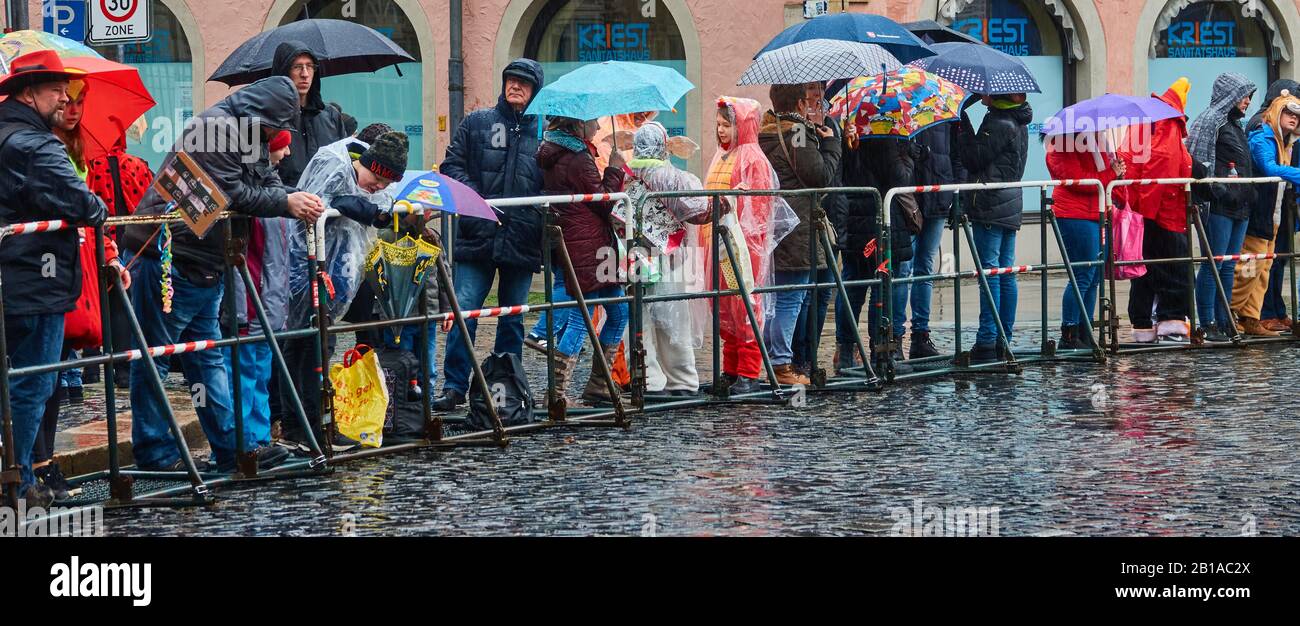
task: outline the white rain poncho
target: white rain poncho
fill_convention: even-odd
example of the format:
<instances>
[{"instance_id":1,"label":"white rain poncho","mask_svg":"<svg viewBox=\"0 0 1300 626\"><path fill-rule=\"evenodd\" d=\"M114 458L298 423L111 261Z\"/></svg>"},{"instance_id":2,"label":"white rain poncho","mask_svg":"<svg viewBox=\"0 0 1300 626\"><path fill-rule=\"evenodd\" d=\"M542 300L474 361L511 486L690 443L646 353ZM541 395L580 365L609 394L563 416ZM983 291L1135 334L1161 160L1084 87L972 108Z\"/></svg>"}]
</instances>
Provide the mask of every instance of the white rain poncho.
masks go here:
<instances>
[{"instance_id":1,"label":"white rain poncho","mask_svg":"<svg viewBox=\"0 0 1300 626\"><path fill-rule=\"evenodd\" d=\"M342 216L327 218L325 229L325 256L323 262L334 292L329 304L332 320L339 320L345 315L365 277L364 260L377 240L376 229ZM367 145L354 138L347 138L321 148L304 169L299 182L299 189L319 195L328 209L334 199L343 196L358 196L384 209L391 207L394 198L385 190L371 195L359 187L348 146L354 144L368 149ZM306 223L298 221L290 238L290 273L289 278L290 300L289 328L301 328L307 325L315 311L311 298L311 270L307 263Z\"/></svg>"},{"instance_id":2,"label":"white rain poncho","mask_svg":"<svg viewBox=\"0 0 1300 626\"><path fill-rule=\"evenodd\" d=\"M687 222L708 213L709 203L705 196L674 198L652 198L642 205L642 225L658 224L661 235L646 235L656 249L651 251L655 279L646 292L653 295L697 293L706 289L698 227ZM683 191L704 189L700 179L691 173L676 168L668 160L669 152L667 130L658 122L648 122L634 135L633 160L628 163L635 176L630 187L641 185L648 191ZM704 319L708 300L681 300L645 304L646 324L667 332L673 342L682 347L700 348L703 343Z\"/></svg>"}]
</instances>

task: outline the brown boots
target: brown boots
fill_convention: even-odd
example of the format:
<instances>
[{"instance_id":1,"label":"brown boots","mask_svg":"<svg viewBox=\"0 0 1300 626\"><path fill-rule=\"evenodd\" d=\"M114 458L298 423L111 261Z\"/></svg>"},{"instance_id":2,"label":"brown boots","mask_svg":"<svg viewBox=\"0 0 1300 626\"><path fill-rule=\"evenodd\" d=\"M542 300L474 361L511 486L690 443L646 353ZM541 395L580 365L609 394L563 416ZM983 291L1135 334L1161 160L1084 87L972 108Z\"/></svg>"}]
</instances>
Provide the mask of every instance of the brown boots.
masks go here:
<instances>
[{"instance_id":1,"label":"brown boots","mask_svg":"<svg viewBox=\"0 0 1300 626\"><path fill-rule=\"evenodd\" d=\"M1244 334L1250 336L1277 337L1278 333L1268 329L1258 319L1243 317L1240 318L1240 326Z\"/></svg>"},{"instance_id":2,"label":"brown boots","mask_svg":"<svg viewBox=\"0 0 1300 626\"><path fill-rule=\"evenodd\" d=\"M774 369L778 383L785 386L802 385L806 386L812 384L809 378L795 370L792 364L784 364L786 365L775 366Z\"/></svg>"},{"instance_id":3,"label":"brown boots","mask_svg":"<svg viewBox=\"0 0 1300 626\"><path fill-rule=\"evenodd\" d=\"M606 378L593 358L593 364L590 376L581 398L585 402L590 404L603 403L612 403L613 399L609 393L609 386ZM619 349L619 343L601 346L606 364L612 368Z\"/></svg>"}]
</instances>

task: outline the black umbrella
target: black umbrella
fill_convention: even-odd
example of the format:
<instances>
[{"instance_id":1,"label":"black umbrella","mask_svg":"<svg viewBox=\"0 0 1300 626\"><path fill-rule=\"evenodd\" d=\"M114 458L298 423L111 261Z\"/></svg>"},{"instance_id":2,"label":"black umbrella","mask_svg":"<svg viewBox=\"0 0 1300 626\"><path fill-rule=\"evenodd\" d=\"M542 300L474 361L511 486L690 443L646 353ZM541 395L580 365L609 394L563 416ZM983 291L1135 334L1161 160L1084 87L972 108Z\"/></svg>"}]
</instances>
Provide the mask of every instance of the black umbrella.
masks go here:
<instances>
[{"instance_id":1,"label":"black umbrella","mask_svg":"<svg viewBox=\"0 0 1300 626\"><path fill-rule=\"evenodd\" d=\"M985 45L983 41L964 33L943 25L933 20L922 20L903 24L906 29L919 37L928 44L941 43L972 43Z\"/></svg>"},{"instance_id":2,"label":"black umbrella","mask_svg":"<svg viewBox=\"0 0 1300 626\"><path fill-rule=\"evenodd\" d=\"M351 21L328 19L307 19L294 22L257 35L239 46L221 65L209 79L233 86L247 84L272 75L272 64L275 50L279 44L288 41L297 41L306 45L324 65L328 76L370 72L400 63L417 61L412 56L391 40L373 29Z\"/></svg>"}]
</instances>

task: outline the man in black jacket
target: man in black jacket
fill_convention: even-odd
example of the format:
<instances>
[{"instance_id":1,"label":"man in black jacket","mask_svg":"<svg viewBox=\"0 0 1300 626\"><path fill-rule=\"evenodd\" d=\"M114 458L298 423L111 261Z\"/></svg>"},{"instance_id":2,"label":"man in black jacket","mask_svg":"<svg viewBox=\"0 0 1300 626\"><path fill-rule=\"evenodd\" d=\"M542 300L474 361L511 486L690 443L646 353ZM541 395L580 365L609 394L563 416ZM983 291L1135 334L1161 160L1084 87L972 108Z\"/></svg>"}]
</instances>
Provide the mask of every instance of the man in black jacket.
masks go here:
<instances>
[{"instance_id":1,"label":"man in black jacket","mask_svg":"<svg viewBox=\"0 0 1300 626\"><path fill-rule=\"evenodd\" d=\"M67 105L69 77L55 53L44 51L20 56L12 61L9 74L0 83L0 96L8 96L0 106L0 222L11 224L45 220L63 220L73 224L97 226L106 219L106 208L75 173L64 146L51 132L55 117ZM2 277L6 355L11 369L58 362L62 345L64 314L72 310L82 290L78 229L67 228L56 231L0 238L0 273ZM32 468L32 452L45 404L53 392L57 373L15 377L8 381L15 457L20 470L19 495L27 500L29 506L48 506L52 498L49 489L36 483Z\"/></svg>"},{"instance_id":2,"label":"man in black jacket","mask_svg":"<svg viewBox=\"0 0 1300 626\"><path fill-rule=\"evenodd\" d=\"M535 157L539 145L536 116L523 115L534 95L545 84L541 64L529 59L516 59L503 70L503 90L495 107L472 111L457 129L439 171L469 186L486 199L535 196L541 194L542 174ZM499 306L525 304L534 273L541 269L542 214L537 206L503 208L499 223L473 218L459 218L454 247L454 281L460 308L469 310L481 308L496 276ZM473 356L463 347L459 327L453 327L448 337L444 369L445 382L442 396L433 403L437 410L448 411L465 402ZM493 353L522 354L524 332L521 316L499 317ZM477 320L465 320L472 341L476 334Z\"/></svg>"},{"instance_id":3,"label":"man in black jacket","mask_svg":"<svg viewBox=\"0 0 1300 626\"><path fill-rule=\"evenodd\" d=\"M331 144L350 135L341 108L325 104L321 95L321 79L326 75L323 65L303 42L287 41L277 45L273 59L274 74L289 77L297 91L300 110L294 117L289 128L292 136L289 155L278 166L279 176L286 186L297 186L300 177L307 164L321 147Z\"/></svg>"},{"instance_id":4,"label":"man in black jacket","mask_svg":"<svg viewBox=\"0 0 1300 626\"><path fill-rule=\"evenodd\" d=\"M279 76L260 80L231 95L193 119L163 164L164 170L183 150L212 178L230 200L227 210L257 217L290 217L314 222L325 210L319 196L283 186L267 162L267 141L274 133L288 128L298 110L298 98L291 80ZM219 311L223 293L226 237L219 223L200 238L184 224L171 224L172 269L169 275L170 296L162 295L164 236L156 226L128 226L122 238L123 254L138 255L133 268L132 304L149 345L158 346L220 337ZM229 382L221 354L214 349L182 354L181 359L187 380L193 385L195 407L219 471L233 471L235 463L234 421ZM182 467L176 442L147 382L148 373L144 361L133 361L131 375L132 434L135 459L139 468L177 470ZM135 215L157 215L169 212L171 205L152 188L142 199ZM265 446L254 451L263 470L284 461L288 453L281 447ZM166 378L169 363L165 358L155 360L160 376Z\"/></svg>"},{"instance_id":5,"label":"man in black jacket","mask_svg":"<svg viewBox=\"0 0 1300 626\"><path fill-rule=\"evenodd\" d=\"M1025 94L982 95L981 101L989 109L977 133L973 130L969 117L963 110L957 143L972 182L993 183L1019 182L1023 179L1028 153L1028 126L1034 117ZM971 224L981 269L1005 268L1014 265L1015 240L1023 219L1023 191L1017 188L976 191L970 204L962 203ZM1015 274L988 277L989 292L981 298L980 326L971 353L972 363L999 361L1004 346L999 337L1010 343L1016 314L1018 293ZM993 314L996 309L1002 328L1000 333Z\"/></svg>"}]
</instances>

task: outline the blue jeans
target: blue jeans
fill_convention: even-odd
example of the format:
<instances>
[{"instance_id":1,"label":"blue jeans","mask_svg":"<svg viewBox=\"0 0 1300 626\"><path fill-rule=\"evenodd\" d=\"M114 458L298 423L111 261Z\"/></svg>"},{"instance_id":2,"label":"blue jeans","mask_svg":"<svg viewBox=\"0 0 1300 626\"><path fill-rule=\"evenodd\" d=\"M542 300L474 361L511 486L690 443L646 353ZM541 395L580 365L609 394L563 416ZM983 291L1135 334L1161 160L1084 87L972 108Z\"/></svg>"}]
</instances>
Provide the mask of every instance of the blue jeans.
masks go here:
<instances>
[{"instance_id":1,"label":"blue jeans","mask_svg":"<svg viewBox=\"0 0 1300 626\"><path fill-rule=\"evenodd\" d=\"M810 364L814 360L808 349L808 317L813 299L809 291L809 296L805 298L797 320L792 341L793 362L797 364ZM825 323L826 315L831 298L837 291L836 287L821 288L817 293L817 312L815 332L819 338ZM830 268L817 270L816 281L823 284L833 284L835 281Z\"/></svg>"},{"instance_id":2,"label":"blue jeans","mask_svg":"<svg viewBox=\"0 0 1300 626\"><path fill-rule=\"evenodd\" d=\"M14 377L9 380L10 404L16 462L20 469L21 479L20 496L36 481L32 471L33 446L36 442L46 404L54 392L58 377L58 371L42 374ZM54 314L6 315L4 319L7 354L10 370L59 362L62 350L64 327L64 313Z\"/></svg>"},{"instance_id":3,"label":"blue jeans","mask_svg":"<svg viewBox=\"0 0 1300 626\"><path fill-rule=\"evenodd\" d=\"M1000 317L1008 345L1011 340L1017 307L1018 291L1015 274L988 276L989 293L981 296L979 329L976 338L976 345L998 345L998 333L994 315L995 309ZM1014 263L1016 230L977 223L972 227L981 269L1011 267Z\"/></svg>"},{"instance_id":4,"label":"blue jeans","mask_svg":"<svg viewBox=\"0 0 1300 626\"><path fill-rule=\"evenodd\" d=\"M566 292L563 274L556 274L553 279L551 302L556 303L568 302L574 299ZM544 339L547 335L547 327L550 311L543 311L538 320L529 333L532 337ZM569 320L569 316L573 311L569 309L556 310L554 334L559 337Z\"/></svg>"},{"instance_id":5,"label":"blue jeans","mask_svg":"<svg viewBox=\"0 0 1300 626\"><path fill-rule=\"evenodd\" d=\"M1196 285L1196 300L1197 312L1201 325L1205 327L1216 325L1224 329L1229 328L1232 318L1217 290L1211 268L1209 263L1203 263L1197 274ZM1210 243L1211 253L1215 256L1235 254L1240 253L1244 241L1248 223L1248 219L1237 220L1214 213L1207 213L1205 222L1206 236ZM1218 273L1228 300L1231 299L1236 261L1223 261L1216 263Z\"/></svg>"},{"instance_id":6,"label":"blue jeans","mask_svg":"<svg viewBox=\"0 0 1300 626\"><path fill-rule=\"evenodd\" d=\"M132 269L132 305L146 340L152 346L220 338L219 311L223 293L222 281L210 287L194 285L173 268L171 279L173 289L172 312L163 314L160 290L161 270L160 261L146 256L138 259ZM234 464L234 421L229 379L222 354L217 349L180 354L181 363L195 401L195 410L212 450L213 460L219 465ZM170 465L180 458L176 442L150 383L145 361L141 359L131 362L130 392L133 449L137 464L144 469ZM162 357L154 360L159 376L165 380L170 368L170 358Z\"/></svg>"},{"instance_id":7,"label":"blue jeans","mask_svg":"<svg viewBox=\"0 0 1300 626\"><path fill-rule=\"evenodd\" d=\"M802 290L795 290L774 293L772 297L774 314L764 329L764 336L773 366L790 365L793 359L792 342L800 311L810 292ZM808 284L812 273L808 270L796 271L774 271L774 285Z\"/></svg>"},{"instance_id":8,"label":"blue jeans","mask_svg":"<svg viewBox=\"0 0 1300 626\"><path fill-rule=\"evenodd\" d=\"M396 342L396 336L391 327L383 327L382 336L385 346L389 348L399 348L406 349L414 353L413 346L417 345L419 338L419 327L415 325L401 326L401 342ZM436 364L438 323L430 323L428 331L427 361L429 369L429 381L431 388L437 381L437 369Z\"/></svg>"},{"instance_id":9,"label":"blue jeans","mask_svg":"<svg viewBox=\"0 0 1300 626\"><path fill-rule=\"evenodd\" d=\"M1078 301L1073 288L1068 284L1062 298L1062 325L1072 326L1092 322L1096 301L1096 294L1101 280L1101 266L1092 266L1084 268L1074 267L1073 272L1086 308L1086 317L1080 313ZM1072 219L1066 218L1057 220L1065 248L1071 262L1097 261L1101 255L1100 231L1098 222L1084 219Z\"/></svg>"},{"instance_id":10,"label":"blue jeans","mask_svg":"<svg viewBox=\"0 0 1300 626\"><path fill-rule=\"evenodd\" d=\"M1271 267L1269 283L1262 306L1260 315L1260 319L1285 319L1289 317L1287 307L1283 297L1284 291L1287 287L1284 277L1289 264L1289 259L1275 259ZM1292 246L1292 236L1280 229L1276 235L1275 253L1290 253Z\"/></svg>"},{"instance_id":11,"label":"blue jeans","mask_svg":"<svg viewBox=\"0 0 1300 626\"><path fill-rule=\"evenodd\" d=\"M612 345L620 342L627 325L628 317L628 303L621 303L612 305L602 305L606 315L606 319L599 333L598 339L601 345ZM568 309L571 318L564 331L557 339L556 350L561 354L567 356L577 355L589 337L585 323L580 318L581 313L574 309ZM626 294L622 286L611 285L583 294L584 299L611 298L621 297ZM595 306L588 306L588 313L593 315ZM559 318L557 313L557 324Z\"/></svg>"},{"instance_id":12,"label":"blue jeans","mask_svg":"<svg viewBox=\"0 0 1300 626\"><path fill-rule=\"evenodd\" d=\"M512 306L526 303L533 273L528 269L498 266L490 262L468 261L457 261L454 270L455 292L462 311L481 309L495 278L499 273L498 300L500 306ZM463 340L458 326L453 326L447 340L447 350L443 370L445 378L444 391L451 390L464 394L467 389L474 356L463 345ZM521 315L498 317L497 329L493 353L511 353L522 356L524 330ZM469 319L465 321L472 344L476 337L477 319Z\"/></svg>"},{"instance_id":13,"label":"blue jeans","mask_svg":"<svg viewBox=\"0 0 1300 626\"><path fill-rule=\"evenodd\" d=\"M252 450L271 443L271 421L269 383L272 377L277 375L272 366L272 356L270 346L264 342L239 345L240 370L238 380L240 385L243 420L245 450ZM231 352L229 348L222 350L227 374L231 381L235 380L231 358Z\"/></svg>"},{"instance_id":14,"label":"blue jeans","mask_svg":"<svg viewBox=\"0 0 1300 626\"><path fill-rule=\"evenodd\" d=\"M929 332L930 308L932 297L933 283L928 281L894 286L893 313L896 336L902 337L907 316L907 306L910 301L912 315L911 324L913 332ZM911 261L899 265L897 277L922 276L934 274L936 256L939 250L946 223L946 217L924 219L921 233L913 238L913 257Z\"/></svg>"}]
</instances>

